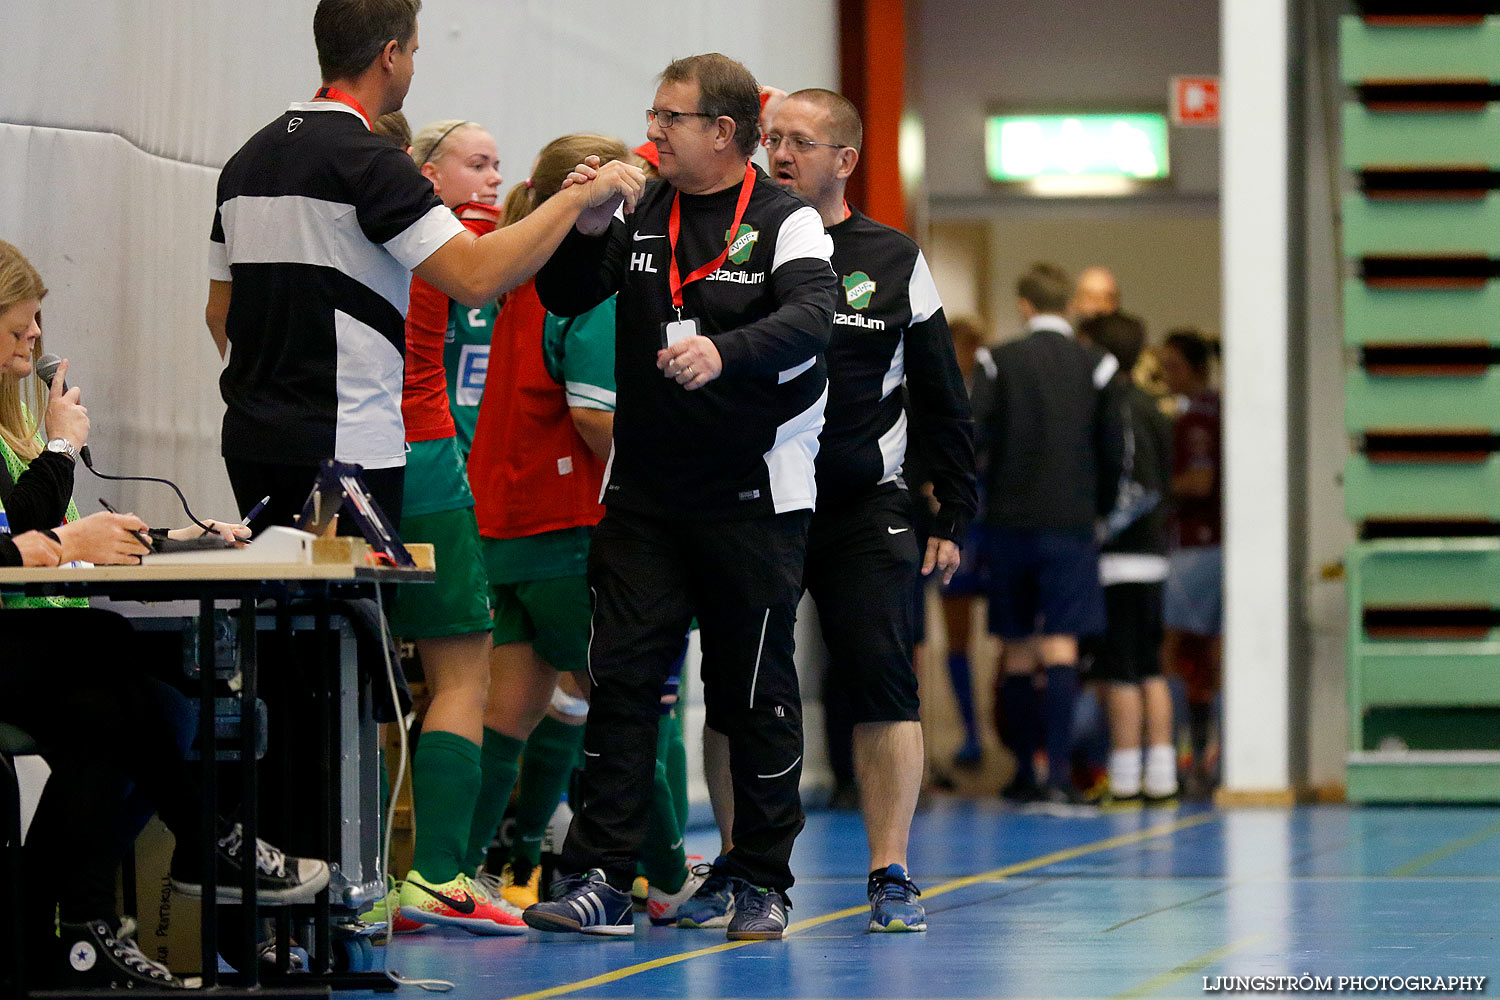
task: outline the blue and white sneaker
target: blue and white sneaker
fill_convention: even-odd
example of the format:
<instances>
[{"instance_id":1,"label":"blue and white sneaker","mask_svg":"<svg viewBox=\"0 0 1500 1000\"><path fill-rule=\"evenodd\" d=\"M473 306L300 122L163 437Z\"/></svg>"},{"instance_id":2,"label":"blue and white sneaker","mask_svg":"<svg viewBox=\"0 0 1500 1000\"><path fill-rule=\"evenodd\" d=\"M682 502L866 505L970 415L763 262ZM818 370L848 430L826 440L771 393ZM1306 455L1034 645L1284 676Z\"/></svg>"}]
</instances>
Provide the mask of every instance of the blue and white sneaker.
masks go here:
<instances>
[{"instance_id":1,"label":"blue and white sneaker","mask_svg":"<svg viewBox=\"0 0 1500 1000\"><path fill-rule=\"evenodd\" d=\"M557 932L580 932L586 934L620 936L634 934L634 914L631 895L610 886L601 870L596 868L580 875L560 875L552 884L552 899L529 906L521 915L526 924L538 930Z\"/></svg>"},{"instance_id":2,"label":"blue and white sneaker","mask_svg":"<svg viewBox=\"0 0 1500 1000\"><path fill-rule=\"evenodd\" d=\"M734 897L733 913L728 923L726 938L730 940L782 940L787 923L787 911L791 905L779 891L757 887L741 881L741 887Z\"/></svg>"},{"instance_id":3,"label":"blue and white sneaker","mask_svg":"<svg viewBox=\"0 0 1500 1000\"><path fill-rule=\"evenodd\" d=\"M884 870L872 873L867 883L867 892L871 907L870 932L915 932L927 930L925 907L917 901L920 891L910 879L906 870L900 864L892 864Z\"/></svg>"},{"instance_id":4,"label":"blue and white sneaker","mask_svg":"<svg viewBox=\"0 0 1500 1000\"><path fill-rule=\"evenodd\" d=\"M742 880L723 871L722 867L724 860L721 855L712 865L698 865L693 870L694 876L701 876L703 880L691 897L678 905L676 926L680 928L715 928L727 926L734 911L735 895L744 884Z\"/></svg>"}]
</instances>

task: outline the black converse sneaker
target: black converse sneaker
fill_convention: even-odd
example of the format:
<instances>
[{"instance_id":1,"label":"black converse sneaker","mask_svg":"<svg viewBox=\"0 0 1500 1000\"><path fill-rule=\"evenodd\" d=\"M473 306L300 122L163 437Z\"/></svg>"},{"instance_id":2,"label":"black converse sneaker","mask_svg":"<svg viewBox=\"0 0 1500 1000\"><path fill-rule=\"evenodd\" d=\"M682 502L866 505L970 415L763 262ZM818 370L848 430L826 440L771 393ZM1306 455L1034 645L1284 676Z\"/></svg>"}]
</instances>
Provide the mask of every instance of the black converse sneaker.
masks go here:
<instances>
[{"instance_id":1,"label":"black converse sneaker","mask_svg":"<svg viewBox=\"0 0 1500 1000\"><path fill-rule=\"evenodd\" d=\"M329 867L325 861L292 856L258 838L255 851L257 900L264 905L287 905L311 901L328 883ZM236 823L217 841L218 881L216 898L218 903L241 901L243 896L241 866L244 843L240 824ZM201 879L175 873L196 860L183 857L182 851L174 854L172 884L176 891L189 897L200 897L204 894Z\"/></svg>"},{"instance_id":2,"label":"black converse sneaker","mask_svg":"<svg viewBox=\"0 0 1500 1000\"><path fill-rule=\"evenodd\" d=\"M106 920L96 919L79 924L63 923L59 925L60 941L66 949L60 984L66 990L85 987L120 988L194 989L201 985L197 979L182 979L175 976L164 966L146 957L134 941L135 921L126 918L116 930Z\"/></svg>"}]
</instances>

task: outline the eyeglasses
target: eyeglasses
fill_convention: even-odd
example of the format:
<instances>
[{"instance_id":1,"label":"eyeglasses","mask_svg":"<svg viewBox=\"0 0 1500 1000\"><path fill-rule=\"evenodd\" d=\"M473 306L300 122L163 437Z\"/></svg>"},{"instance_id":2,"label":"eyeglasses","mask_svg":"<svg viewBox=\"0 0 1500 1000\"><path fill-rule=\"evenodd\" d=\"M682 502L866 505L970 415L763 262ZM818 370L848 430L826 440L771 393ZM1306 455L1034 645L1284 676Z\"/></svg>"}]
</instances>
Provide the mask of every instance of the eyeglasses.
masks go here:
<instances>
[{"instance_id":1,"label":"eyeglasses","mask_svg":"<svg viewBox=\"0 0 1500 1000\"><path fill-rule=\"evenodd\" d=\"M773 152L785 142L789 144L793 153L798 154L805 154L815 147L824 147L838 149L847 148L841 144L819 142L800 135L783 135L776 133L770 133L762 136L760 141L763 146Z\"/></svg>"},{"instance_id":2,"label":"eyeglasses","mask_svg":"<svg viewBox=\"0 0 1500 1000\"><path fill-rule=\"evenodd\" d=\"M698 112L686 112L652 108L645 111L648 122L654 122L664 129L672 128L676 124L678 119L688 117L697 117L709 119L715 119L720 116Z\"/></svg>"}]
</instances>

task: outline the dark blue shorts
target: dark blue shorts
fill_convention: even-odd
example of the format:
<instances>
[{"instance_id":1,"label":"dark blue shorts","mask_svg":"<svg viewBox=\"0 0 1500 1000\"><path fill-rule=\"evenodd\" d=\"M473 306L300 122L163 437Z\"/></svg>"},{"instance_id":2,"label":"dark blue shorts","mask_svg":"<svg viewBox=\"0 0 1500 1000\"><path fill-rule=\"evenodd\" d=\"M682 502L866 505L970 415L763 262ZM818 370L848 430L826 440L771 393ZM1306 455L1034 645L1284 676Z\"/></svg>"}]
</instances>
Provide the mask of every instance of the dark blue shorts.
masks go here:
<instances>
[{"instance_id":1,"label":"dark blue shorts","mask_svg":"<svg viewBox=\"0 0 1500 1000\"><path fill-rule=\"evenodd\" d=\"M1098 549L1091 533L1030 531L991 526L987 531L986 548L990 582L989 631L1002 638L1017 639L1040 635L1093 636L1104 633L1106 620L1102 588L1099 581Z\"/></svg>"},{"instance_id":2,"label":"dark blue shorts","mask_svg":"<svg viewBox=\"0 0 1500 1000\"><path fill-rule=\"evenodd\" d=\"M985 537L988 528L976 522L969 527L962 541L960 567L950 582L940 587L943 597L975 597L987 595L990 591L990 586Z\"/></svg>"}]
</instances>

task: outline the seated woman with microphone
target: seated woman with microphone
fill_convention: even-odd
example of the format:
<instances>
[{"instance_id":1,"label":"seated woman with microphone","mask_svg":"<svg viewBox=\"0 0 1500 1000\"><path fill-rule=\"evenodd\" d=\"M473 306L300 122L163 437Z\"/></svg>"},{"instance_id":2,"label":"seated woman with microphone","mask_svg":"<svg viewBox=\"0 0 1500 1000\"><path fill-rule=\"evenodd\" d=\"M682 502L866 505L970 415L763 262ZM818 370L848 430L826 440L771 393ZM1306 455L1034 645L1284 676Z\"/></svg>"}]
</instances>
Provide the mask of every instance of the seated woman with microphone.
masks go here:
<instances>
[{"instance_id":1,"label":"seated woman with microphone","mask_svg":"<svg viewBox=\"0 0 1500 1000\"><path fill-rule=\"evenodd\" d=\"M202 895L200 805L197 767L184 763L176 727L141 667L142 654L129 622L119 615L52 598L25 598L4 594L0 604L0 721L22 728L37 741L51 770L27 838L22 914L30 984L68 989L94 986L184 988L188 985L145 956L133 940L133 924L116 915L114 888L119 860L135 835L125 798L131 790L146 797L178 840L170 869L174 888L188 895ZM46 291L34 269L14 247L0 240L0 562L0 566L53 566L77 560L95 563L134 563L149 550L142 537L147 525L134 515L103 512L79 519L72 503L73 456L86 442L90 422L75 389L63 392L62 366L44 400L43 436L23 401L40 347L39 308ZM324 861L296 858L258 840L254 850L260 898L268 903L307 902L326 884L330 870ZM221 824L217 841L219 902L239 899L240 866L249 852L237 825Z\"/></svg>"}]
</instances>

